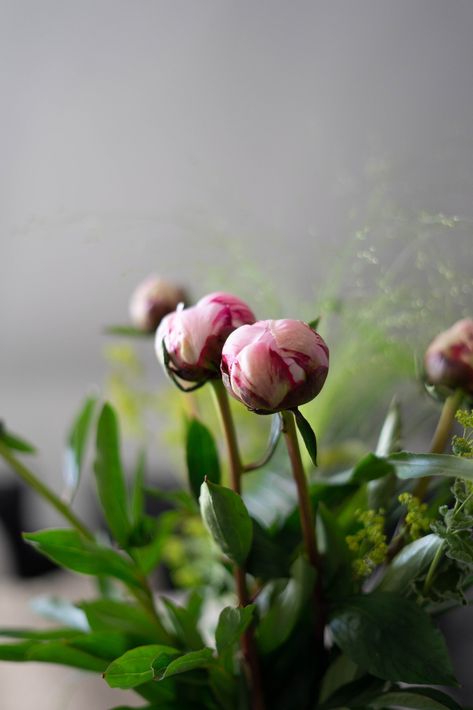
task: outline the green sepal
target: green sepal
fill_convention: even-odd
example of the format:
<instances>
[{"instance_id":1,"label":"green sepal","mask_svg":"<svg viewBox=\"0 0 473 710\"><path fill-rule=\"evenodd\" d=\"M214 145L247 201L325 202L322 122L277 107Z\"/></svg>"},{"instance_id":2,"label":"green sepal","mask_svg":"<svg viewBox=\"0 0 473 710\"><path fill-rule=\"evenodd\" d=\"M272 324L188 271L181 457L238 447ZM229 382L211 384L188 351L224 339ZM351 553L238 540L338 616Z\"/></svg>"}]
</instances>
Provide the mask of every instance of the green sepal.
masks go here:
<instances>
[{"instance_id":1,"label":"green sepal","mask_svg":"<svg viewBox=\"0 0 473 710\"><path fill-rule=\"evenodd\" d=\"M317 442L315 433L307 420L297 408L293 408L292 411L295 417L297 427L301 435L308 453L314 466L317 467Z\"/></svg>"}]
</instances>

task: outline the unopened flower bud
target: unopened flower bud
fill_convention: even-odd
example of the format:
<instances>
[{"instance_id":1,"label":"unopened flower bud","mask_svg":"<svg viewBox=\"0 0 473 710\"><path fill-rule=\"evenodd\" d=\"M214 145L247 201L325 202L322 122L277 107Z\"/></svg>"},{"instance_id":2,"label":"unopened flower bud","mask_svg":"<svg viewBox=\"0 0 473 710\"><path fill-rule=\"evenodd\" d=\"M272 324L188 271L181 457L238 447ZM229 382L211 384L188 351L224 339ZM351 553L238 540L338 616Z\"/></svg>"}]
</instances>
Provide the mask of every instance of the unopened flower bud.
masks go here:
<instances>
[{"instance_id":1,"label":"unopened flower bud","mask_svg":"<svg viewBox=\"0 0 473 710\"><path fill-rule=\"evenodd\" d=\"M251 325L243 326L231 334L224 346L222 354L222 371L223 381L228 391L252 410L262 413L270 413L296 407L312 400L321 390L328 372L329 356L328 348L321 336L301 321L284 319L259 321Z\"/></svg>"},{"instance_id":2,"label":"unopened flower bud","mask_svg":"<svg viewBox=\"0 0 473 710\"><path fill-rule=\"evenodd\" d=\"M181 308L165 317L157 330L155 344L157 356L170 373L184 380L197 383L220 376L220 363L223 344L230 333L242 325L254 322L255 316L245 302L230 294L216 291L199 300L195 306L186 309ZM166 355L168 361L163 360Z\"/></svg>"},{"instance_id":3,"label":"unopened flower bud","mask_svg":"<svg viewBox=\"0 0 473 710\"><path fill-rule=\"evenodd\" d=\"M463 319L454 324L451 328L441 333L432 342L425 353L425 369L428 380L432 384L445 386L451 388L460 388L473 395L473 319Z\"/></svg>"},{"instance_id":4,"label":"unopened flower bud","mask_svg":"<svg viewBox=\"0 0 473 710\"><path fill-rule=\"evenodd\" d=\"M129 311L132 323L136 328L145 332L154 332L165 315L173 311L177 308L178 304L187 300L186 294L184 290L178 286L154 275L151 275L140 283L131 296L129 307Z\"/></svg>"}]
</instances>

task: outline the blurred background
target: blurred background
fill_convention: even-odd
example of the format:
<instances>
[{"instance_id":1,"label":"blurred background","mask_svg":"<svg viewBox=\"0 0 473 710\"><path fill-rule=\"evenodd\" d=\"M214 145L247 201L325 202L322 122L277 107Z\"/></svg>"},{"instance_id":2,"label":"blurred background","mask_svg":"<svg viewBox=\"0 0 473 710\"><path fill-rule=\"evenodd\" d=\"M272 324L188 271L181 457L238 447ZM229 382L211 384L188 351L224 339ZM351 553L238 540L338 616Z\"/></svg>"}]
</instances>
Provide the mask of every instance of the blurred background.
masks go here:
<instances>
[{"instance_id":1,"label":"blurred background","mask_svg":"<svg viewBox=\"0 0 473 710\"><path fill-rule=\"evenodd\" d=\"M121 400L129 372L158 392L168 389L147 341L132 350L102 333L107 324L128 322L128 298L136 284L152 271L186 285L197 298L210 289L228 289L251 301L260 317L322 317L322 333L333 338L335 357L344 364L344 377L323 395L345 410L345 438L361 435L369 445L371 424L356 432L346 413L359 401L358 386L366 390L367 377L382 377L383 388L377 406L386 407L395 391L418 397L415 381L417 355L439 329L473 310L473 132L473 4L468 0L359 0L355 3L336 0L198 0L70 0L0 0L0 203L0 417L40 447L34 470L60 490L64 435L81 401L89 393L106 392ZM57 523L55 516L31 498L22 501L22 529ZM168 473L174 466L159 437L152 439L157 472ZM412 415L416 443L435 412ZM87 488L76 504L85 517L92 515ZM337 435L321 414L319 428L328 443ZM390 351L389 373L375 364ZM126 377L116 373L121 361L129 364ZM165 429L163 405L155 426ZM12 616L5 601L2 622ZM2 469L3 485L13 479Z\"/></svg>"}]
</instances>

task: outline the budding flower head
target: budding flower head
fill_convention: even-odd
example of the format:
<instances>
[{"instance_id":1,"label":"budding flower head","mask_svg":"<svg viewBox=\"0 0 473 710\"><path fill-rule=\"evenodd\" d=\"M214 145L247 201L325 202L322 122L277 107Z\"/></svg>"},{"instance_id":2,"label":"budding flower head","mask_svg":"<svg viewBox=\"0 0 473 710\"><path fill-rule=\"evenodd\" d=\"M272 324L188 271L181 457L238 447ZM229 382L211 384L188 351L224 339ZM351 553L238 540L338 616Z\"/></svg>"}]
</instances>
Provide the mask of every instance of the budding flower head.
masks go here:
<instances>
[{"instance_id":1,"label":"budding flower head","mask_svg":"<svg viewBox=\"0 0 473 710\"><path fill-rule=\"evenodd\" d=\"M328 348L323 339L304 322L296 320L283 319L259 321L253 324L240 327L229 336L222 351L222 373L224 385L233 396L241 401L250 409L260 413L270 413L296 407L312 400L321 390L328 372L329 356Z\"/></svg>"},{"instance_id":2,"label":"budding flower head","mask_svg":"<svg viewBox=\"0 0 473 710\"><path fill-rule=\"evenodd\" d=\"M185 291L180 287L153 274L149 276L138 285L131 297L129 307L129 311L132 323L136 328L145 332L154 332L165 315L175 310L180 302L186 302L187 298Z\"/></svg>"},{"instance_id":3,"label":"budding flower head","mask_svg":"<svg viewBox=\"0 0 473 710\"><path fill-rule=\"evenodd\" d=\"M194 307L180 308L163 319L156 333L155 347L158 358L169 373L189 382L202 383L208 379L220 377L220 363L223 344L231 332L242 325L255 322L255 317L248 305L235 296L222 292L214 292L200 299Z\"/></svg>"},{"instance_id":4,"label":"budding flower head","mask_svg":"<svg viewBox=\"0 0 473 710\"><path fill-rule=\"evenodd\" d=\"M441 333L432 342L425 353L425 370L430 384L441 385L451 388L460 388L473 395L473 319L463 319L454 324L451 328Z\"/></svg>"}]
</instances>

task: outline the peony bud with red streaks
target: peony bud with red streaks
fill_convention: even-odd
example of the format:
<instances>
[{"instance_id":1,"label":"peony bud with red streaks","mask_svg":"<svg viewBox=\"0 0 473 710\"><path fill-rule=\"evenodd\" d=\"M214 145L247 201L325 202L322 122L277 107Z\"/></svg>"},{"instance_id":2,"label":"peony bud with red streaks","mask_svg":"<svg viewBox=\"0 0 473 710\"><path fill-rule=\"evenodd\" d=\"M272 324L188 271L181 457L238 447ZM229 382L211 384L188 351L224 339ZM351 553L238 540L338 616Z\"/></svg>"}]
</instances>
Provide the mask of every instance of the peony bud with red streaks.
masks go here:
<instances>
[{"instance_id":1,"label":"peony bud with red streaks","mask_svg":"<svg viewBox=\"0 0 473 710\"><path fill-rule=\"evenodd\" d=\"M262 413L271 413L296 407L312 400L321 390L327 376L329 363L329 352L326 343L309 325L297 320L281 319L283 320L265 320L241 327L232 333L227 340L222 351L222 373L224 385L231 394L245 404L249 409Z\"/></svg>"},{"instance_id":2,"label":"peony bud with red streaks","mask_svg":"<svg viewBox=\"0 0 473 710\"><path fill-rule=\"evenodd\" d=\"M186 309L181 308L165 317L157 330L155 344L157 356L170 373L186 381L197 383L220 376L220 363L223 344L232 331L245 324L254 322L255 317L247 304L235 296L222 292L210 294L199 300L195 306Z\"/></svg>"},{"instance_id":3,"label":"peony bud with red streaks","mask_svg":"<svg viewBox=\"0 0 473 710\"><path fill-rule=\"evenodd\" d=\"M473 395L473 319L463 319L454 324L451 328L438 335L432 342L426 352L424 361L427 378L431 384L440 385L455 389L460 388Z\"/></svg>"},{"instance_id":4,"label":"peony bud with red streaks","mask_svg":"<svg viewBox=\"0 0 473 710\"><path fill-rule=\"evenodd\" d=\"M138 285L131 297L129 307L129 311L132 323L136 328L145 332L154 332L165 315L175 310L180 302L186 302L187 298L185 291L180 287L155 275L150 275Z\"/></svg>"}]
</instances>

